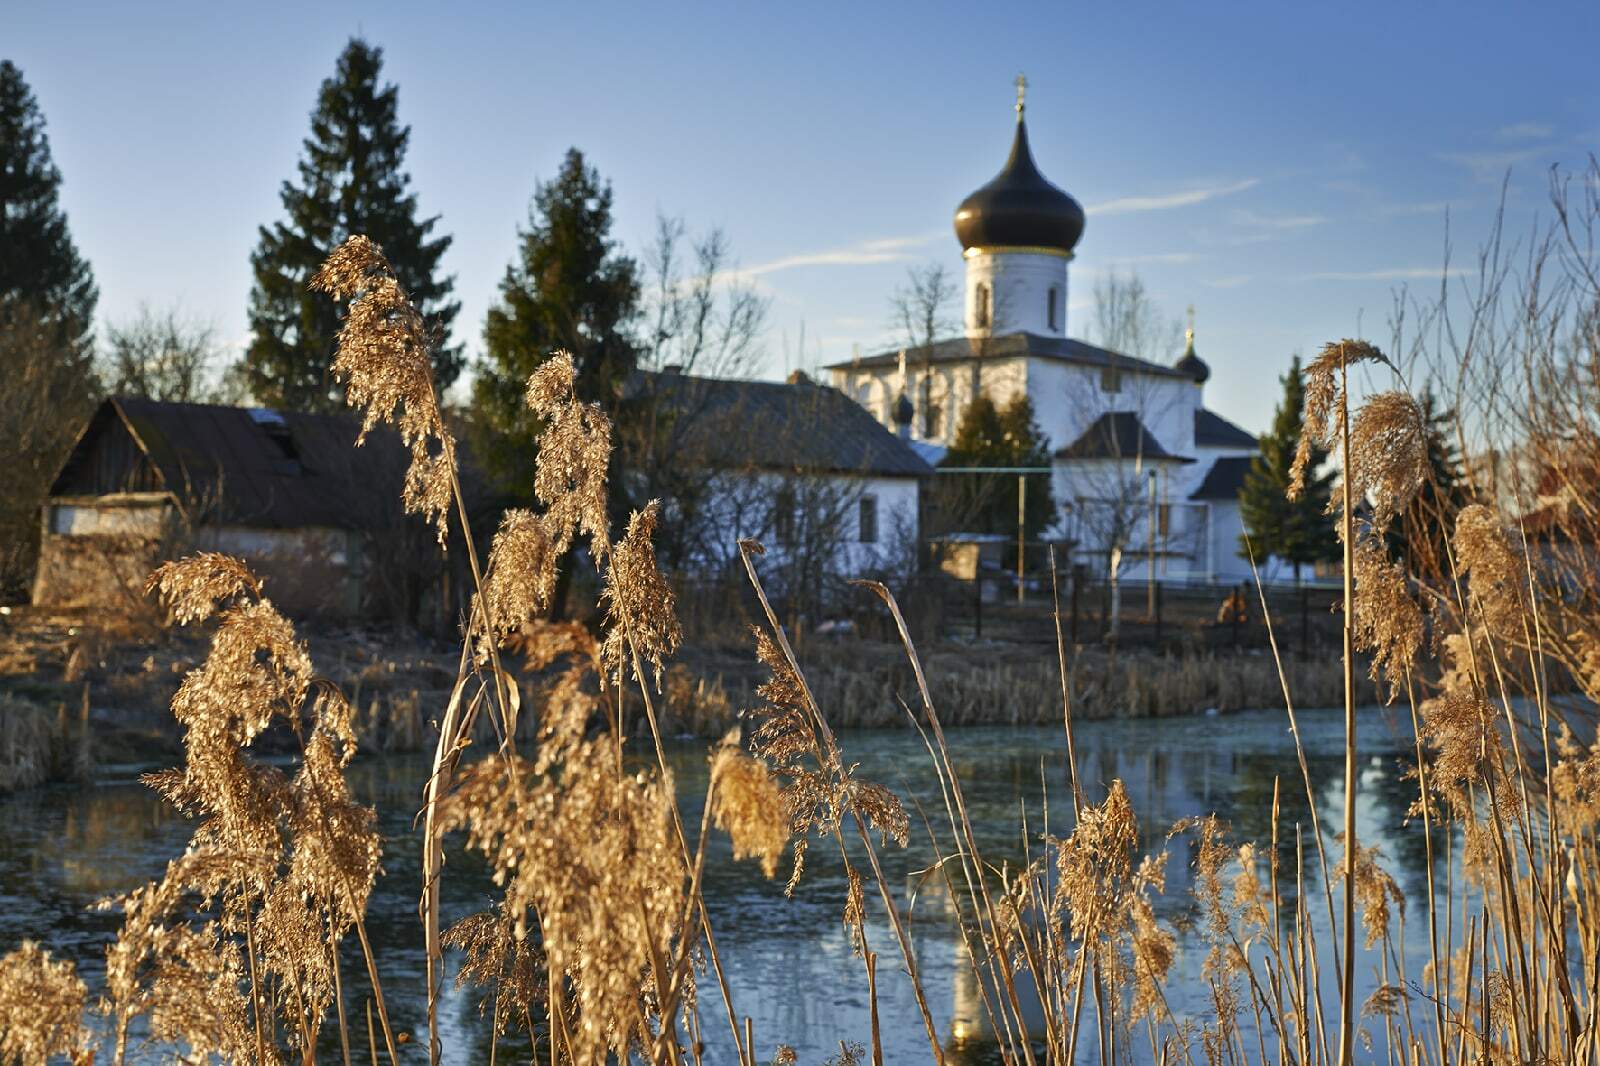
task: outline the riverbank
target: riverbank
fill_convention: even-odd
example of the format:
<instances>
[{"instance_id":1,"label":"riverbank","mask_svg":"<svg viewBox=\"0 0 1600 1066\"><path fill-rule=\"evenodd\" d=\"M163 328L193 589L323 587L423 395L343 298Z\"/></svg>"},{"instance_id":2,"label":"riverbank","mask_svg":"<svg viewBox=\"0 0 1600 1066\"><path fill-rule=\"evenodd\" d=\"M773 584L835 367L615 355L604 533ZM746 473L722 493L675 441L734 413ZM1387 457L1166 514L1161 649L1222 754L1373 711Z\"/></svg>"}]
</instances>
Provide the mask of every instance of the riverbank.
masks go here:
<instances>
[{"instance_id":1,"label":"riverbank","mask_svg":"<svg viewBox=\"0 0 1600 1066\"><path fill-rule=\"evenodd\" d=\"M179 755L180 732L167 707L186 673L204 659L208 638L204 633L144 624L102 625L80 615L12 614L0 634L0 791L84 775L93 764L166 763ZM308 625L301 628L318 671L339 685L356 709L361 746L370 753L430 750L436 736L431 722L449 699L460 651L446 642L407 630ZM1282 706L1283 690L1273 656L1259 652L1116 653L1098 647L1069 651L1067 665L1073 714L1083 720L1177 716ZM1056 724L1063 714L1061 674L1056 647L1040 643L939 641L922 650L926 681L942 721L947 727ZM900 645L848 637L811 637L798 651L809 682L830 722L840 728L894 728L907 726L905 706L921 707L913 674ZM686 647L665 673L659 707L664 731L680 735L718 737L761 701L754 690L767 676L748 648L725 646ZM1284 670L1296 707L1332 706L1342 701L1342 675L1337 661L1286 661ZM633 727L643 727L643 708L635 694L624 701L623 716ZM539 679L523 675L526 688L535 688Z\"/></svg>"}]
</instances>

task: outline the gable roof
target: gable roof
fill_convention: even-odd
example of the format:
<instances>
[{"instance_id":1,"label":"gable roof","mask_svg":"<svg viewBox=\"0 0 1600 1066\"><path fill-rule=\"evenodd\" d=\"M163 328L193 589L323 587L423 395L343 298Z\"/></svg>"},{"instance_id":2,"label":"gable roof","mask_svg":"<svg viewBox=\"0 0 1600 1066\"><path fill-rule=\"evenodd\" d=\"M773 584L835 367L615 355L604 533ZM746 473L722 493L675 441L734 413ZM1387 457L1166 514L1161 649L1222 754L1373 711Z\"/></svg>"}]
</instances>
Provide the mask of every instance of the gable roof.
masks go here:
<instances>
[{"instance_id":1,"label":"gable roof","mask_svg":"<svg viewBox=\"0 0 1600 1066\"><path fill-rule=\"evenodd\" d=\"M1246 477L1255 457L1221 457L1216 460L1195 491L1190 494L1190 499L1236 500Z\"/></svg>"},{"instance_id":2,"label":"gable roof","mask_svg":"<svg viewBox=\"0 0 1600 1066\"><path fill-rule=\"evenodd\" d=\"M1195 411L1195 444L1199 447L1247 448L1254 449L1260 445L1258 439L1247 431L1223 417L1203 407L1197 407Z\"/></svg>"},{"instance_id":3,"label":"gable roof","mask_svg":"<svg viewBox=\"0 0 1600 1066\"><path fill-rule=\"evenodd\" d=\"M360 529L390 524L410 458L393 429L377 426L360 448L354 446L361 422L351 414L311 414L113 396L98 407L51 485L51 495L103 495L127 490L126 479L137 479L138 487L166 490L193 516L224 523L266 528L326 527ZM123 432L131 450L113 439Z\"/></svg>"},{"instance_id":4,"label":"gable roof","mask_svg":"<svg viewBox=\"0 0 1600 1066\"><path fill-rule=\"evenodd\" d=\"M1056 451L1055 457L1061 459L1122 459L1163 460L1187 463L1195 462L1192 458L1177 456L1165 450L1132 411L1105 412L1074 442Z\"/></svg>"},{"instance_id":5,"label":"gable roof","mask_svg":"<svg viewBox=\"0 0 1600 1066\"><path fill-rule=\"evenodd\" d=\"M1160 377L1190 380L1187 374L1171 366L1151 362L1095 346L1077 339L1045 336L1022 331L986 338L957 337L935 342L928 346L905 350L908 365L961 361L979 358L1031 357L1078 365L1102 367L1112 366L1131 372ZM824 368L831 370L892 367L898 365L900 353L896 350L831 364Z\"/></svg>"},{"instance_id":6,"label":"gable roof","mask_svg":"<svg viewBox=\"0 0 1600 1066\"><path fill-rule=\"evenodd\" d=\"M641 371L632 378L629 391L635 399L659 398L663 409L678 423L672 428L674 446L691 462L701 462L718 469L857 474L899 477L922 477L932 470L913 448L873 418L869 412L837 390L805 380L792 383L733 380Z\"/></svg>"}]
</instances>

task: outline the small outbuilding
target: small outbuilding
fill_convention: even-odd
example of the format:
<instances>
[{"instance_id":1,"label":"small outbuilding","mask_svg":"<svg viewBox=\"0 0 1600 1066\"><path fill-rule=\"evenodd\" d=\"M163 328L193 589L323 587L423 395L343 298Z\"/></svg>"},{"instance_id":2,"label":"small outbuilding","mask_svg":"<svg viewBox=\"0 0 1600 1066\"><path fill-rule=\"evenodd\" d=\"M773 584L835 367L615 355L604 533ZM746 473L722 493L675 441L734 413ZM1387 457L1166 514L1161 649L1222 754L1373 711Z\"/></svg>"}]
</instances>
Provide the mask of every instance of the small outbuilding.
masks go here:
<instances>
[{"instance_id":1,"label":"small outbuilding","mask_svg":"<svg viewBox=\"0 0 1600 1066\"><path fill-rule=\"evenodd\" d=\"M265 578L267 596L290 613L337 617L402 617L416 622L424 611L440 612L450 604L450 574L425 523L403 513L398 499L409 455L391 430L379 426L359 448L354 445L361 425L356 417L113 397L99 404L54 480L43 511L40 554L33 592L35 605L61 608L126 609L143 601L146 578L162 560L206 549L243 557Z\"/></svg>"}]
</instances>

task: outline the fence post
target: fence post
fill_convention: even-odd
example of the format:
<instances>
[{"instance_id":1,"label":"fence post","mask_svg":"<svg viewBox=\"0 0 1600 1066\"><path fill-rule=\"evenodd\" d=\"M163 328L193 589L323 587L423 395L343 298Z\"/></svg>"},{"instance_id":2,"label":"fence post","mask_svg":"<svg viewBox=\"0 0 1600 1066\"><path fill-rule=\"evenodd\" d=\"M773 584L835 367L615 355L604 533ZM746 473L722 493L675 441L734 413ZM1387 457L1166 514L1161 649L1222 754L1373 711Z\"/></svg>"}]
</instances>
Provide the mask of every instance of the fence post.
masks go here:
<instances>
[{"instance_id":1,"label":"fence post","mask_svg":"<svg viewBox=\"0 0 1600 1066\"><path fill-rule=\"evenodd\" d=\"M1074 564L1071 573L1071 615L1070 630L1071 641L1075 648L1079 641L1079 621L1080 589L1083 572L1083 564Z\"/></svg>"},{"instance_id":2,"label":"fence post","mask_svg":"<svg viewBox=\"0 0 1600 1066\"><path fill-rule=\"evenodd\" d=\"M1164 587L1157 582L1154 586L1154 613L1156 644L1159 652L1163 641L1163 613Z\"/></svg>"},{"instance_id":3,"label":"fence post","mask_svg":"<svg viewBox=\"0 0 1600 1066\"><path fill-rule=\"evenodd\" d=\"M981 639L982 629L982 570L975 568L973 584L975 592L974 607L974 640Z\"/></svg>"},{"instance_id":4,"label":"fence post","mask_svg":"<svg viewBox=\"0 0 1600 1066\"><path fill-rule=\"evenodd\" d=\"M1309 659L1311 655L1309 632L1308 590L1302 583L1299 588L1300 626L1300 654L1303 659Z\"/></svg>"}]
</instances>

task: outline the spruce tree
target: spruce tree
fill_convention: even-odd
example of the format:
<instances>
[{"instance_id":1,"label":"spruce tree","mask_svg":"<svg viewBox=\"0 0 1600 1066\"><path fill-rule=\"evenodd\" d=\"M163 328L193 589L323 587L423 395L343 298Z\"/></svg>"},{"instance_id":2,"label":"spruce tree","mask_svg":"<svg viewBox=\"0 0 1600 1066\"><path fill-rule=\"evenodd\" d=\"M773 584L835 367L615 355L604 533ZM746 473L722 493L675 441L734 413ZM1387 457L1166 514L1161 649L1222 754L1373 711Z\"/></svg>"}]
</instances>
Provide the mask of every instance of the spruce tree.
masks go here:
<instances>
[{"instance_id":1,"label":"spruce tree","mask_svg":"<svg viewBox=\"0 0 1600 1066\"><path fill-rule=\"evenodd\" d=\"M1277 408L1271 430L1260 439L1260 453L1252 462L1239 493L1240 513L1247 536L1240 537L1239 554L1246 559L1253 555L1259 565L1269 554L1294 565L1297 582L1303 566L1339 557L1332 516L1326 514L1335 475L1326 470L1327 451L1314 448L1304 493L1296 500L1288 499L1289 474L1301 431L1304 407L1304 388L1298 356L1283 379L1284 397Z\"/></svg>"},{"instance_id":2,"label":"spruce tree","mask_svg":"<svg viewBox=\"0 0 1600 1066\"><path fill-rule=\"evenodd\" d=\"M1027 394L1020 394L1001 409L985 394L979 394L963 413L954 442L939 465L944 468L977 467L1048 467L1051 461ZM1018 474L947 474L936 479L936 499L941 525L948 531L1015 535L1017 527ZM1024 533L1034 539L1048 527L1055 516L1049 474L1028 475L1024 510Z\"/></svg>"},{"instance_id":3,"label":"spruce tree","mask_svg":"<svg viewBox=\"0 0 1600 1066\"><path fill-rule=\"evenodd\" d=\"M98 294L89 264L81 257L70 236L66 216L59 204L60 173L52 161L43 115L20 70L10 60L0 61L0 315L17 316L33 324L41 320L70 352L71 362L80 363L91 355L93 320Z\"/></svg>"},{"instance_id":4,"label":"spruce tree","mask_svg":"<svg viewBox=\"0 0 1600 1066\"><path fill-rule=\"evenodd\" d=\"M380 84L382 50L353 38L339 57L335 74L322 83L298 170L299 182L285 181L279 194L288 219L260 229L258 246L252 257L255 279L249 305L253 336L245 356L249 386L259 402L296 410L333 410L342 405L330 373L339 321L335 303L308 289L308 280L328 254L350 235L365 235L382 247L400 282L439 341L434 354L435 379L441 392L457 378L463 362L460 348L448 345L449 332L460 303L451 300L453 278L439 275L440 260L452 241L449 236L431 237L439 216L417 220L417 200L403 165L411 128L398 122L396 86Z\"/></svg>"},{"instance_id":5,"label":"spruce tree","mask_svg":"<svg viewBox=\"0 0 1600 1066\"><path fill-rule=\"evenodd\" d=\"M532 476L538 426L522 398L529 375L558 349L570 352L578 370L577 389L582 398L602 404L615 418L621 412L622 386L637 364L639 351L627 333L640 299L639 271L635 261L621 253L611 235L613 190L575 147L569 150L555 180L537 184L526 228L519 228L520 252L500 282L498 302L488 311L484 333L485 357L475 376L473 398L473 441L478 458L506 493L525 494Z\"/></svg>"}]
</instances>

